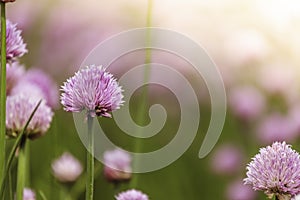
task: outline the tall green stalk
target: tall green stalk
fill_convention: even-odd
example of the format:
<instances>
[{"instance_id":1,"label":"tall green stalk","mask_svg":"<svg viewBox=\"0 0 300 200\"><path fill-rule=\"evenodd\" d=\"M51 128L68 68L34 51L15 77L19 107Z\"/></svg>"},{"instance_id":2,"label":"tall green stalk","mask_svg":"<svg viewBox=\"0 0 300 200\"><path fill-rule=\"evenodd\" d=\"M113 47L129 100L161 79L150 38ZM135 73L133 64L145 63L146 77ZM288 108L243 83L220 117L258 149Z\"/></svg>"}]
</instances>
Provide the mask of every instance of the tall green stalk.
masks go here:
<instances>
[{"instance_id":1,"label":"tall green stalk","mask_svg":"<svg viewBox=\"0 0 300 200\"><path fill-rule=\"evenodd\" d=\"M23 200L23 191L25 186L26 178L26 168L27 164L26 161L27 147L26 146L27 138L25 134L24 137L23 137L19 147L18 163L17 174L17 185L16 194L17 200Z\"/></svg>"},{"instance_id":2,"label":"tall green stalk","mask_svg":"<svg viewBox=\"0 0 300 200\"><path fill-rule=\"evenodd\" d=\"M1 81L0 102L0 152L0 175L1 179L5 176L4 172L5 166L5 158L6 146L5 135L6 129L5 125L6 117L6 7L5 9L6 4L3 2L1 2Z\"/></svg>"},{"instance_id":3,"label":"tall green stalk","mask_svg":"<svg viewBox=\"0 0 300 200\"><path fill-rule=\"evenodd\" d=\"M148 100L148 87L144 87L142 91L141 97L141 101L138 114L137 115L138 123L143 124L146 122L146 116ZM148 83L150 79L151 67L151 50L152 49L148 48L146 50L145 61L144 80L144 84ZM146 25L147 28L150 28L152 24L152 16L153 4L153 0L148 0L147 18ZM134 151L138 153L141 152L142 144L142 138L136 138L134 142ZM151 42L151 29L147 29L146 42L146 47L150 46ZM136 188L138 184L138 175L137 175L135 176L134 176L130 184L131 189L132 188ZM133 165L134 165L133 169L135 169L139 167L139 160L135 159ZM137 136L141 136L143 133L138 131Z\"/></svg>"},{"instance_id":4,"label":"tall green stalk","mask_svg":"<svg viewBox=\"0 0 300 200\"><path fill-rule=\"evenodd\" d=\"M86 192L86 200L93 200L94 181L94 135L92 130L93 122L93 116L92 118L89 114L87 118L88 128L88 142L87 161L87 173Z\"/></svg>"}]
</instances>

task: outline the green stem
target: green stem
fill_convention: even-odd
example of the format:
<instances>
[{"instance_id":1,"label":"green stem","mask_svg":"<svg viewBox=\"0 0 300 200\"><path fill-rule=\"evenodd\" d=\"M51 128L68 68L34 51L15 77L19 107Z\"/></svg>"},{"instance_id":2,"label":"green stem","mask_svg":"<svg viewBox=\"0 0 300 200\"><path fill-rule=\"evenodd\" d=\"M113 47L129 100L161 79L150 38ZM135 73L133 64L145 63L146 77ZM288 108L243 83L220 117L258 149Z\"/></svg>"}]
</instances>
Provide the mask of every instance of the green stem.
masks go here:
<instances>
[{"instance_id":1,"label":"green stem","mask_svg":"<svg viewBox=\"0 0 300 200\"><path fill-rule=\"evenodd\" d=\"M5 166L5 161L6 143L5 139L6 131L5 120L6 122L6 7L5 9L6 4L3 2L1 2L1 89L0 94L1 92L0 99L1 104L0 109L0 117L1 115L0 122L0 171L0 175L1 179L5 176L4 172Z\"/></svg>"},{"instance_id":2,"label":"green stem","mask_svg":"<svg viewBox=\"0 0 300 200\"><path fill-rule=\"evenodd\" d=\"M18 163L17 180L17 188L16 190L17 200L23 200L23 191L25 186L26 172L26 153L27 155L26 141L27 139L25 135L22 139L22 140L19 147Z\"/></svg>"},{"instance_id":3,"label":"green stem","mask_svg":"<svg viewBox=\"0 0 300 200\"><path fill-rule=\"evenodd\" d=\"M80 193L81 195L84 191L85 187L85 181L87 177L87 174L83 174L71 189L69 193L73 200L74 199L79 199ZM101 173L102 171L102 167L98 162L98 165L96 162L94 172L94 177L98 177Z\"/></svg>"},{"instance_id":4,"label":"green stem","mask_svg":"<svg viewBox=\"0 0 300 200\"><path fill-rule=\"evenodd\" d=\"M4 173L5 175L6 176L2 177L0 189L0 198L1 200L4 194L5 186L5 184L6 180L9 173L9 171L11 167L12 162L15 155L15 153L17 149L20 145L24 137L27 137L25 133L27 128L35 113L40 105L42 101L41 99L37 104L36 106L32 112L28 120L23 128L21 132L18 136L12 148L10 153L9 154L6 166L5 167Z\"/></svg>"},{"instance_id":5,"label":"green stem","mask_svg":"<svg viewBox=\"0 0 300 200\"><path fill-rule=\"evenodd\" d=\"M88 128L88 142L87 161L87 179L88 179L86 183L86 200L93 200L94 179L94 136L92 131L93 121L93 116L92 118L89 114L87 118Z\"/></svg>"},{"instance_id":6,"label":"green stem","mask_svg":"<svg viewBox=\"0 0 300 200\"><path fill-rule=\"evenodd\" d=\"M139 111L137 115L138 123L143 124L145 123L146 117L147 106L148 92L148 87L144 87L142 91L141 100ZM145 63L144 80L144 84L148 83L150 79L151 67L150 62L151 64L151 56L152 56L151 52L151 48L146 48ZM152 23L153 0L148 0L147 18L146 23L146 27L149 28L151 27ZM142 139L138 137L140 136L144 133L138 132L137 137L134 142L134 151L137 153L141 152L142 148ZM130 187L132 188L136 188L138 184L138 175L135 175L130 183ZM146 42L146 46L149 47L151 43L151 29L147 29ZM135 159L133 165L133 169L137 169L139 166L139 160Z\"/></svg>"}]
</instances>

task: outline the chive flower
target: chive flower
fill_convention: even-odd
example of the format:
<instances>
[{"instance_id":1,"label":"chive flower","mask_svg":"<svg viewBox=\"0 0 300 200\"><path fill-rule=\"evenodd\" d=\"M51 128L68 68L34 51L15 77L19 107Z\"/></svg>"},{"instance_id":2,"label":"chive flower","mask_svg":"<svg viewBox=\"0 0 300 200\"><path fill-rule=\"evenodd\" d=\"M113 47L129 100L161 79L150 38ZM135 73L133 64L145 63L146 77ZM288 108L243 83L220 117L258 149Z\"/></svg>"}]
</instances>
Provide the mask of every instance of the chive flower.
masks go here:
<instances>
[{"instance_id":1,"label":"chive flower","mask_svg":"<svg viewBox=\"0 0 300 200\"><path fill-rule=\"evenodd\" d=\"M26 49L26 45L23 41L23 39L21 35L21 30L17 29L17 24L15 24L11 22L8 20L6 20L6 57L8 61L12 61L19 57L23 56L23 55L29 51Z\"/></svg>"},{"instance_id":2,"label":"chive flower","mask_svg":"<svg viewBox=\"0 0 300 200\"><path fill-rule=\"evenodd\" d=\"M116 199L117 200L147 200L149 199L148 196L140 191L133 189L129 190L128 190L124 192L122 192L115 197Z\"/></svg>"},{"instance_id":3,"label":"chive flower","mask_svg":"<svg viewBox=\"0 0 300 200\"><path fill-rule=\"evenodd\" d=\"M278 200L279 199L290 199L299 193L300 193L300 157L299 153L292 149L290 145L286 144L286 142L276 142L269 146L260 149L259 153L254 157L247 167L247 178L244 179L244 183L247 184L252 185L253 189L263 191L270 197L276 196Z\"/></svg>"},{"instance_id":4,"label":"chive flower","mask_svg":"<svg viewBox=\"0 0 300 200\"><path fill-rule=\"evenodd\" d=\"M39 99L27 96L29 95L20 94L20 95L7 96L6 107L6 129L8 137L17 137L21 132L37 104ZM26 135L27 133L28 138L33 139L45 134L49 128L52 120L53 114L50 107L47 106L44 101L42 101L25 131Z\"/></svg>"},{"instance_id":5,"label":"chive flower","mask_svg":"<svg viewBox=\"0 0 300 200\"><path fill-rule=\"evenodd\" d=\"M63 106L65 111L72 112L80 112L86 110L88 115L92 117L98 116L107 117L111 117L110 112L120 108L123 102L122 90L117 81L114 77L101 66L90 65L84 68L77 72L74 76L70 78L63 84L62 88L61 103Z\"/></svg>"}]
</instances>

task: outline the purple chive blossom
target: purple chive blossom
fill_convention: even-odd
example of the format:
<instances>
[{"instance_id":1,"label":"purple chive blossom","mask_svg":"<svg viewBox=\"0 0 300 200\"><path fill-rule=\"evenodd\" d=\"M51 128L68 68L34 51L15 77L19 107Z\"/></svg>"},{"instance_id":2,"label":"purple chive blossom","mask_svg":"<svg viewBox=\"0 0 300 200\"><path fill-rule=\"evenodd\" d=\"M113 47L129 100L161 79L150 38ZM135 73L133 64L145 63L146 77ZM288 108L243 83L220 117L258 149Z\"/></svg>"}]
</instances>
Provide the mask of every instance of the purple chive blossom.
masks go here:
<instances>
[{"instance_id":1,"label":"purple chive blossom","mask_svg":"<svg viewBox=\"0 0 300 200\"><path fill-rule=\"evenodd\" d=\"M52 163L52 168L53 174L59 181L64 182L72 182L76 180L80 175L82 172L82 166L80 162L69 153L64 153L64 154Z\"/></svg>"},{"instance_id":2,"label":"purple chive blossom","mask_svg":"<svg viewBox=\"0 0 300 200\"><path fill-rule=\"evenodd\" d=\"M106 151L104 154L104 174L105 178L109 181L116 182L128 181L131 177L131 159L130 155L126 152L121 150L122 149L114 149L116 150Z\"/></svg>"},{"instance_id":3,"label":"purple chive blossom","mask_svg":"<svg viewBox=\"0 0 300 200\"><path fill-rule=\"evenodd\" d=\"M131 189L133 190L128 190L124 192L119 193L115 198L117 199L115 200L147 200L149 199L147 195L137 190Z\"/></svg>"},{"instance_id":4,"label":"purple chive blossom","mask_svg":"<svg viewBox=\"0 0 300 200\"><path fill-rule=\"evenodd\" d=\"M252 190L251 186L243 184L242 180L238 180L229 184L229 185L226 191L226 195L228 200L252 200L256 199L256 192Z\"/></svg>"},{"instance_id":5,"label":"purple chive blossom","mask_svg":"<svg viewBox=\"0 0 300 200\"><path fill-rule=\"evenodd\" d=\"M30 82L22 81L23 80L19 81L11 91L10 96L19 95L30 96L30 98L33 98L39 100L41 99L46 100L46 96L45 98L44 94L39 86L31 83Z\"/></svg>"},{"instance_id":6,"label":"purple chive blossom","mask_svg":"<svg viewBox=\"0 0 300 200\"><path fill-rule=\"evenodd\" d=\"M243 161L243 154L240 148L237 147L233 145L226 144L218 148L214 155L213 155L211 163L212 167L211 167L214 172L220 174L226 175L235 174L239 171Z\"/></svg>"},{"instance_id":7,"label":"purple chive blossom","mask_svg":"<svg viewBox=\"0 0 300 200\"><path fill-rule=\"evenodd\" d=\"M276 195L280 199L289 199L294 196L300 193L300 157L299 153L291 149L291 146L283 142L276 142L269 146L260 149L259 154L257 154L247 166L247 178L244 179L245 184L253 185L252 186L254 190L259 190L264 191L267 195L271 196Z\"/></svg>"},{"instance_id":8,"label":"purple chive blossom","mask_svg":"<svg viewBox=\"0 0 300 200\"><path fill-rule=\"evenodd\" d=\"M256 131L258 139L263 143L266 144L271 143L275 141L286 141L290 142L295 140L296 139L298 135L297 126L294 122L289 116L285 116L281 114L277 113L271 113L270 115L261 120L258 126Z\"/></svg>"},{"instance_id":9,"label":"purple chive blossom","mask_svg":"<svg viewBox=\"0 0 300 200\"><path fill-rule=\"evenodd\" d=\"M34 191L28 188L24 188L23 193L23 200L35 200L36 199L36 195L35 195Z\"/></svg>"},{"instance_id":10,"label":"purple chive blossom","mask_svg":"<svg viewBox=\"0 0 300 200\"><path fill-rule=\"evenodd\" d=\"M25 73L25 69L23 65L21 65L17 62L14 62L10 64L7 64L6 71L6 91L7 95L10 95L11 91L17 84L21 78Z\"/></svg>"},{"instance_id":11,"label":"purple chive blossom","mask_svg":"<svg viewBox=\"0 0 300 200\"><path fill-rule=\"evenodd\" d=\"M28 120L30 116L37 104L39 100L35 98L31 98L28 96L20 94L21 95L8 96L6 103L6 128L8 136L12 137L16 137L22 130ZM49 107L43 101L35 113L26 130L26 134L27 134L29 138L33 139L42 135L47 131L50 126L52 119L53 113Z\"/></svg>"},{"instance_id":12,"label":"purple chive blossom","mask_svg":"<svg viewBox=\"0 0 300 200\"><path fill-rule=\"evenodd\" d=\"M47 103L47 105L48 105L53 108L57 108L59 99L58 88L56 84L51 78L51 77L44 72L44 71L37 69L31 69L27 71L25 75L22 79L22 82L28 82L35 85L39 87L44 96Z\"/></svg>"},{"instance_id":13,"label":"purple chive blossom","mask_svg":"<svg viewBox=\"0 0 300 200\"><path fill-rule=\"evenodd\" d=\"M115 78L113 78L113 75L105 71L105 69L100 66L91 65L84 68L79 71L72 77L67 80L62 87L61 103L64 107L64 110L70 112L80 112L86 110L89 115L93 117L98 116L111 117L110 112L114 110L119 109L123 102L122 90Z\"/></svg>"},{"instance_id":14,"label":"purple chive blossom","mask_svg":"<svg viewBox=\"0 0 300 200\"><path fill-rule=\"evenodd\" d=\"M16 24L14 24L8 20L6 22L7 29L6 27L6 56L8 60L12 60L15 58L23 56L26 52L27 53L26 45L23 41L22 37L21 36L21 31L17 29Z\"/></svg>"},{"instance_id":15,"label":"purple chive blossom","mask_svg":"<svg viewBox=\"0 0 300 200\"><path fill-rule=\"evenodd\" d=\"M251 120L256 119L262 114L266 105L265 99L263 95L257 88L249 86L241 86L233 89L229 94L229 103L234 114L241 119L247 121Z\"/></svg>"}]
</instances>

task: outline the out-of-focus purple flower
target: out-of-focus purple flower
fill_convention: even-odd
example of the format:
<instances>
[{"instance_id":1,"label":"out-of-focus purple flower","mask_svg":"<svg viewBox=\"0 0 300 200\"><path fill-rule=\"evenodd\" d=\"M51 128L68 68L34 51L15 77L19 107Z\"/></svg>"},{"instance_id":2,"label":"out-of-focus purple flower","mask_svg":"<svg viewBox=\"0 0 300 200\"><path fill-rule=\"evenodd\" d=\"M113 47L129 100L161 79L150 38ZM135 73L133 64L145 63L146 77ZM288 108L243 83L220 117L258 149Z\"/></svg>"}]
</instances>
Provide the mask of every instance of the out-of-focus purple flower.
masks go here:
<instances>
[{"instance_id":1,"label":"out-of-focus purple flower","mask_svg":"<svg viewBox=\"0 0 300 200\"><path fill-rule=\"evenodd\" d=\"M294 105L290 106L288 114L288 116L291 121L291 123L293 123L295 127L295 131L296 131L298 135L300 132L300 105L298 104L299 105Z\"/></svg>"},{"instance_id":2,"label":"out-of-focus purple flower","mask_svg":"<svg viewBox=\"0 0 300 200\"><path fill-rule=\"evenodd\" d=\"M244 179L245 184L253 185L252 186L254 190L260 190L265 192L268 196L276 195L280 199L289 199L294 196L300 193L300 157L299 153L292 149L290 145L289 145L284 142L276 142L271 145L264 148L261 148L259 152L247 166L247 178Z\"/></svg>"},{"instance_id":3,"label":"out-of-focus purple flower","mask_svg":"<svg viewBox=\"0 0 300 200\"><path fill-rule=\"evenodd\" d=\"M39 86L31 83L29 82L24 81L21 79L15 86L11 91L10 94L11 96L18 95L30 96L30 98L33 98L38 100L43 99L45 102L46 100L46 96L45 98L44 94Z\"/></svg>"},{"instance_id":4,"label":"out-of-focus purple flower","mask_svg":"<svg viewBox=\"0 0 300 200\"><path fill-rule=\"evenodd\" d=\"M100 66L91 65L84 68L79 71L72 77L67 80L62 87L61 103L64 107L64 111L75 112L80 112L86 110L88 115L94 117L96 116L111 117L110 112L120 108L123 102L122 90L115 78L113 78L113 75L105 71L105 69Z\"/></svg>"},{"instance_id":5,"label":"out-of-focus purple flower","mask_svg":"<svg viewBox=\"0 0 300 200\"><path fill-rule=\"evenodd\" d=\"M269 93L275 95L281 95L286 98L290 98L289 97L295 88L296 84L297 86L297 81L298 77L296 75L295 70L290 66L286 66L290 64L282 63L273 63L274 64L272 64L262 67L259 75L258 80L261 86Z\"/></svg>"},{"instance_id":6,"label":"out-of-focus purple flower","mask_svg":"<svg viewBox=\"0 0 300 200\"><path fill-rule=\"evenodd\" d=\"M48 105L53 108L57 108L58 107L59 97L58 88L56 84L51 78L51 77L47 75L44 71L37 69L31 69L29 70L28 70L22 80L22 82L28 82L37 86L41 89L41 91L43 94Z\"/></svg>"},{"instance_id":7,"label":"out-of-focus purple flower","mask_svg":"<svg viewBox=\"0 0 300 200\"><path fill-rule=\"evenodd\" d=\"M271 143L275 141L293 141L297 136L297 127L295 123L287 116L283 116L283 115L277 113L273 113L268 116L259 123L257 130L257 136L260 140L261 142L266 144Z\"/></svg>"},{"instance_id":8,"label":"out-of-focus purple flower","mask_svg":"<svg viewBox=\"0 0 300 200\"><path fill-rule=\"evenodd\" d=\"M23 193L23 200L35 200L36 198L35 192L32 190L28 188L24 188Z\"/></svg>"},{"instance_id":9,"label":"out-of-focus purple flower","mask_svg":"<svg viewBox=\"0 0 300 200\"><path fill-rule=\"evenodd\" d=\"M7 135L11 137L15 137L21 132L37 104L39 100L35 98L31 98L27 95L19 94L21 95L8 96L6 103L6 125ZM42 101L39 107L35 113L26 130L27 136L32 139L36 138L44 134L48 129L52 120L53 113L50 108L46 105L44 101Z\"/></svg>"},{"instance_id":10,"label":"out-of-focus purple flower","mask_svg":"<svg viewBox=\"0 0 300 200\"><path fill-rule=\"evenodd\" d=\"M133 189L129 190L128 190L124 192L119 193L115 198L117 199L115 200L147 200L149 199L147 195L137 190Z\"/></svg>"},{"instance_id":11,"label":"out-of-focus purple flower","mask_svg":"<svg viewBox=\"0 0 300 200\"><path fill-rule=\"evenodd\" d=\"M17 84L21 79L25 72L25 69L23 65L21 65L17 62L14 62L10 64L7 64L6 69L6 91L7 95L10 95L11 91Z\"/></svg>"},{"instance_id":12,"label":"out-of-focus purple flower","mask_svg":"<svg viewBox=\"0 0 300 200\"><path fill-rule=\"evenodd\" d=\"M14 24L8 20L7 20L6 24L7 28L6 33L6 56L8 60L12 60L15 58L23 56L26 52L27 53L26 45L23 41L22 37L21 36L21 31L17 29L16 24Z\"/></svg>"},{"instance_id":13,"label":"out-of-focus purple flower","mask_svg":"<svg viewBox=\"0 0 300 200\"><path fill-rule=\"evenodd\" d=\"M249 86L240 86L242 87L237 87L232 90L229 94L229 103L231 108L235 115L244 120L251 120L255 119L260 115L261 115L265 107L266 102L264 97L259 90L253 87Z\"/></svg>"},{"instance_id":14,"label":"out-of-focus purple flower","mask_svg":"<svg viewBox=\"0 0 300 200\"><path fill-rule=\"evenodd\" d=\"M215 172L219 174L235 174L240 168L242 164L243 158L243 154L241 153L241 149L238 148L232 145L227 145L222 146L218 148L214 155L213 155L211 163L212 169Z\"/></svg>"},{"instance_id":15,"label":"out-of-focus purple flower","mask_svg":"<svg viewBox=\"0 0 300 200\"><path fill-rule=\"evenodd\" d=\"M55 160L52 164L52 168L53 174L59 181L64 182L72 182L76 180L79 177L82 172L82 166L80 162L69 153L64 153L62 156Z\"/></svg>"},{"instance_id":16,"label":"out-of-focus purple flower","mask_svg":"<svg viewBox=\"0 0 300 200\"><path fill-rule=\"evenodd\" d=\"M120 149L114 149L116 150L106 151L104 154L104 166L105 164L104 170L104 174L105 178L109 181L116 182L128 181L131 177L131 159L130 155L126 152Z\"/></svg>"},{"instance_id":17,"label":"out-of-focus purple flower","mask_svg":"<svg viewBox=\"0 0 300 200\"><path fill-rule=\"evenodd\" d=\"M252 190L251 186L247 185L244 185L242 180L237 180L239 181L235 181L230 184L227 189L226 194L228 200L254 200L256 196L256 192Z\"/></svg>"}]
</instances>

